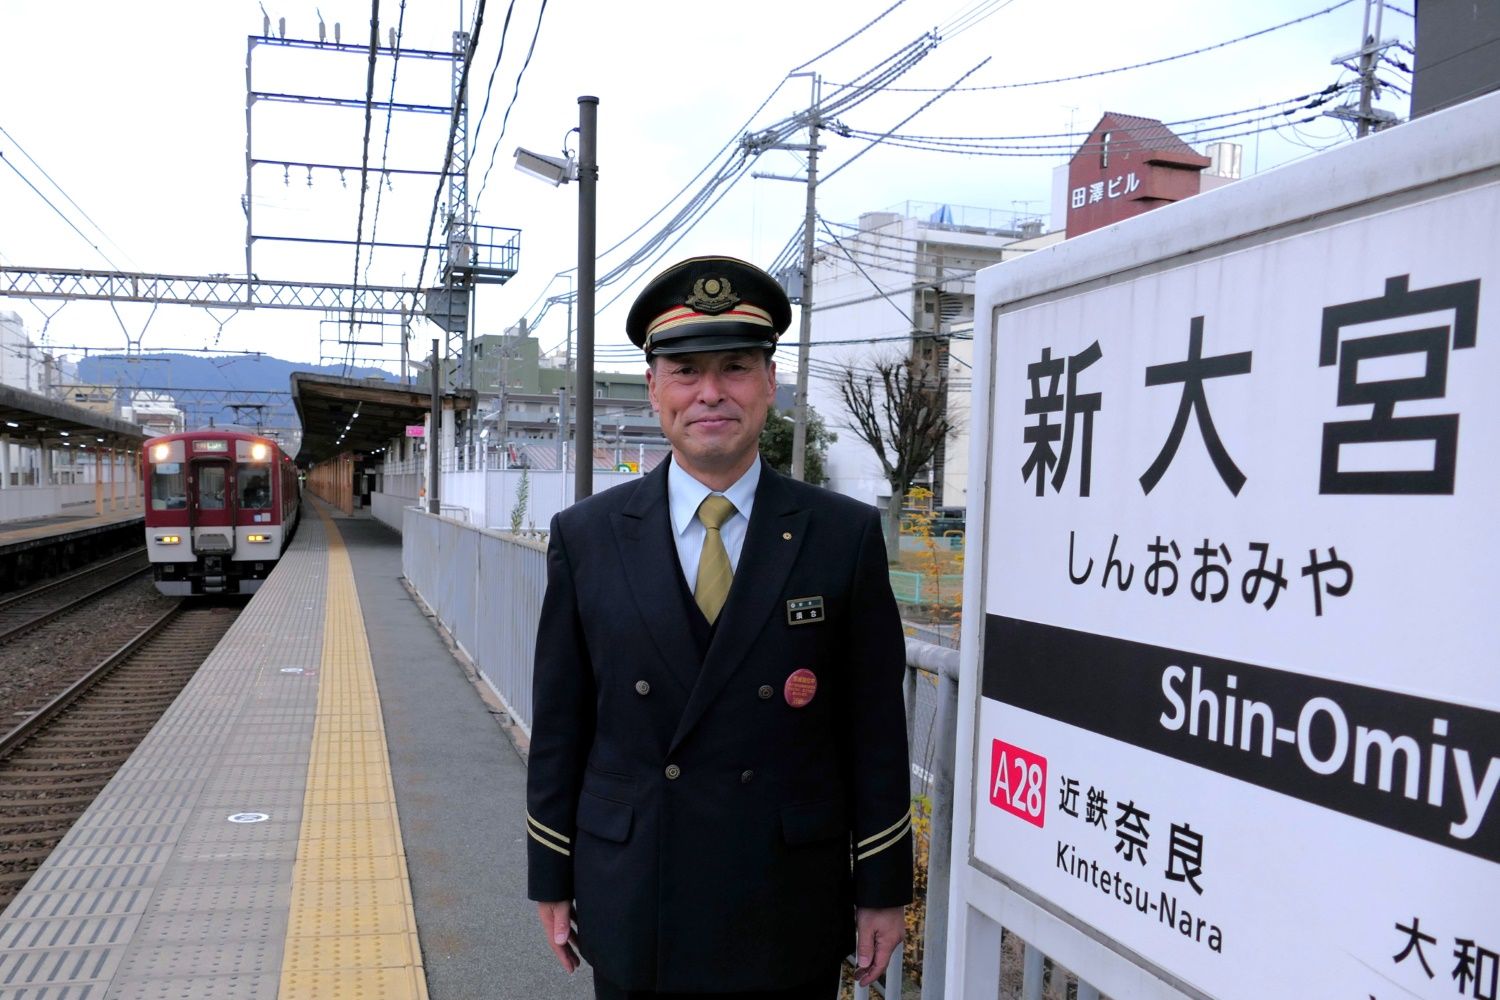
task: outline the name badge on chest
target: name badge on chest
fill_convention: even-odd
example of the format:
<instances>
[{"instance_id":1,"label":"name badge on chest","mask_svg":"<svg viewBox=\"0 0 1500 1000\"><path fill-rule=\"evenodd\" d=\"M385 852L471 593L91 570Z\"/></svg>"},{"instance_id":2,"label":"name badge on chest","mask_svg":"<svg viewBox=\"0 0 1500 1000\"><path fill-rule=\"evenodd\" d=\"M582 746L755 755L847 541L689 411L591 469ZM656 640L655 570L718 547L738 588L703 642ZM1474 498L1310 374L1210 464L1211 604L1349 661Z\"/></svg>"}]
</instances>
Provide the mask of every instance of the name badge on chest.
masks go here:
<instances>
[{"instance_id":1,"label":"name badge on chest","mask_svg":"<svg viewBox=\"0 0 1500 1000\"><path fill-rule=\"evenodd\" d=\"M795 598L786 602L788 625L803 625L823 621L825 617L824 599L820 596Z\"/></svg>"}]
</instances>

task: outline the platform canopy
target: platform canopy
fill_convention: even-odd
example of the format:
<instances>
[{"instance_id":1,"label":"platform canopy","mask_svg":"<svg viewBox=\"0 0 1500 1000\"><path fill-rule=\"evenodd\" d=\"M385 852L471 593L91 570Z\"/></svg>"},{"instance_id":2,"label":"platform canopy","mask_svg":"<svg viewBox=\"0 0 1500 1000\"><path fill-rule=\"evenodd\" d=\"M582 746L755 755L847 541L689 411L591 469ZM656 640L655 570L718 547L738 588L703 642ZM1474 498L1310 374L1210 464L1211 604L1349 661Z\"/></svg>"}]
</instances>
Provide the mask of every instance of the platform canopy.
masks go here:
<instances>
[{"instance_id":1,"label":"platform canopy","mask_svg":"<svg viewBox=\"0 0 1500 1000\"><path fill-rule=\"evenodd\" d=\"M13 442L60 447L90 448L103 447L131 450L137 449L150 435L140 427L121 419L10 386L0 385L0 435L8 436Z\"/></svg>"},{"instance_id":2,"label":"platform canopy","mask_svg":"<svg viewBox=\"0 0 1500 1000\"><path fill-rule=\"evenodd\" d=\"M384 446L393 438L401 437L408 426L423 424L431 408L431 397L429 391L375 379L357 379L298 372L291 376L292 398L302 424L301 445L296 457L299 464L311 465L345 452L369 452ZM443 407L461 410L472 408L472 401L468 396L444 396Z\"/></svg>"}]
</instances>

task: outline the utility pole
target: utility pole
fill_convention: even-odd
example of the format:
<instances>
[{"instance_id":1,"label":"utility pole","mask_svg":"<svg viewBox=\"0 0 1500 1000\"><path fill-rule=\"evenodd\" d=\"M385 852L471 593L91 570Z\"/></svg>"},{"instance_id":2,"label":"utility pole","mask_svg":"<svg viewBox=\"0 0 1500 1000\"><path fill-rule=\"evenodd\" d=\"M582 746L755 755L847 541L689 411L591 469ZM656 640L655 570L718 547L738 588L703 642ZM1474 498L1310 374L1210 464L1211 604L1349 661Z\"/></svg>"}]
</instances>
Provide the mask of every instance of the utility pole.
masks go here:
<instances>
[{"instance_id":1,"label":"utility pole","mask_svg":"<svg viewBox=\"0 0 1500 1000\"><path fill-rule=\"evenodd\" d=\"M755 172L753 178L793 181L806 184L806 207L803 231L803 248L800 298L798 302L800 311L798 365L794 394L794 421L792 467L792 479L805 481L808 412L807 399L813 289L813 256L815 245L817 168L818 141L821 124L820 99L821 79L815 72L792 73L791 76L809 76L811 83L811 101L807 112L808 136L806 144L788 143L758 143L753 139L744 141L745 148L757 152L767 149L780 149L805 152L808 157L806 177L796 177Z\"/></svg>"},{"instance_id":2,"label":"utility pole","mask_svg":"<svg viewBox=\"0 0 1500 1000\"><path fill-rule=\"evenodd\" d=\"M1366 0L1366 5L1361 43L1360 66L1361 90L1357 128L1357 137L1364 137L1369 133L1374 92L1377 85L1374 71L1377 49L1373 47L1379 35L1384 5L1383 0L1373 0L1375 11L1375 25L1374 34L1370 33L1370 23L1372 0Z\"/></svg>"},{"instance_id":3,"label":"utility pole","mask_svg":"<svg viewBox=\"0 0 1500 1000\"><path fill-rule=\"evenodd\" d=\"M442 377L438 338L434 337L432 341L432 359L428 371L431 389L431 406L428 432L426 440L428 452L428 513L435 515L441 514L440 497L440 471L439 452L441 440L441 410L439 378Z\"/></svg>"},{"instance_id":4,"label":"utility pole","mask_svg":"<svg viewBox=\"0 0 1500 1000\"><path fill-rule=\"evenodd\" d=\"M595 222L598 172L597 153L597 121L598 97L580 96L578 100L580 114L578 174L579 194L578 238L578 372L576 394L575 502L585 499L592 494L594 367L594 346L596 247Z\"/></svg>"},{"instance_id":5,"label":"utility pole","mask_svg":"<svg viewBox=\"0 0 1500 1000\"><path fill-rule=\"evenodd\" d=\"M812 78L813 97L810 109L807 147L806 204L803 239L803 266L799 329L798 366L794 400L794 424L792 466L792 479L805 482L808 412L807 396L813 293L813 260L816 214L817 159L819 126L819 78L815 74Z\"/></svg>"},{"instance_id":6,"label":"utility pole","mask_svg":"<svg viewBox=\"0 0 1500 1000\"><path fill-rule=\"evenodd\" d=\"M1372 102L1380 96L1380 85L1376 72L1376 64L1387 48L1397 43L1395 39L1380 40L1384 0L1365 0L1365 10L1360 48L1352 52L1331 59L1331 65L1342 65L1358 74L1360 81L1360 97L1357 107L1346 103L1323 113L1327 116L1356 123L1356 137L1362 138L1374 131L1397 123L1397 117L1390 112L1374 108ZM1357 59L1357 66L1351 63Z\"/></svg>"}]
</instances>

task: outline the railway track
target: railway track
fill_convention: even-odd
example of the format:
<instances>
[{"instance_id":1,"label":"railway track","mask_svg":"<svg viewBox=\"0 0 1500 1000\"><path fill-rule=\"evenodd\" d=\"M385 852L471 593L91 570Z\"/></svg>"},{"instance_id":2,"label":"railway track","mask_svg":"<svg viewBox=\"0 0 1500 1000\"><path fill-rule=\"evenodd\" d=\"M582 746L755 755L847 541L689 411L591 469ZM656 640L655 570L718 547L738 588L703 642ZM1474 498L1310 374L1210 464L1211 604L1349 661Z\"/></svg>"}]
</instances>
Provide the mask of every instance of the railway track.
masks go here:
<instances>
[{"instance_id":1,"label":"railway track","mask_svg":"<svg viewBox=\"0 0 1500 1000\"><path fill-rule=\"evenodd\" d=\"M53 580L0 600L0 644L41 625L149 571L145 548L141 547L114 558L95 563L72 574Z\"/></svg>"},{"instance_id":2,"label":"railway track","mask_svg":"<svg viewBox=\"0 0 1500 1000\"><path fill-rule=\"evenodd\" d=\"M0 910L10 902L160 718L237 617L243 604L187 604L182 601L149 625L137 636L0 738Z\"/></svg>"}]
</instances>

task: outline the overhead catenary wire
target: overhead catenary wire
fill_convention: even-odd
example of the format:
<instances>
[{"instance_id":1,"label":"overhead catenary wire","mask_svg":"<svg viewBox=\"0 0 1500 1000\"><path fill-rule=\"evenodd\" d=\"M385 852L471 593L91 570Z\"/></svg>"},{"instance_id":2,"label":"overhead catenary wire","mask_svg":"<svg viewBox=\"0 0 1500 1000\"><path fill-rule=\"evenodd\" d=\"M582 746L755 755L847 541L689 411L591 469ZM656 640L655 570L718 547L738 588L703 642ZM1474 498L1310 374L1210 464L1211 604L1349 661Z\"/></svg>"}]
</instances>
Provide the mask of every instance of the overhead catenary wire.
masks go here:
<instances>
[{"instance_id":1,"label":"overhead catenary wire","mask_svg":"<svg viewBox=\"0 0 1500 1000\"><path fill-rule=\"evenodd\" d=\"M444 186L453 164L454 143L463 108L461 101L455 101L451 115L442 170L435 191L425 238L422 243L423 250L413 291L413 311L415 311L416 299L422 289L426 263L430 253L432 239ZM487 0L478 0L473 27L470 33L457 92L462 93L466 87L474 56L482 30Z\"/></svg>"},{"instance_id":2,"label":"overhead catenary wire","mask_svg":"<svg viewBox=\"0 0 1500 1000\"><path fill-rule=\"evenodd\" d=\"M492 97L495 79L503 59L510 25L516 5L516 0L510 0L501 27L501 34L496 57L493 63L486 83L484 100L472 134L476 143L482 133Z\"/></svg>"},{"instance_id":3,"label":"overhead catenary wire","mask_svg":"<svg viewBox=\"0 0 1500 1000\"><path fill-rule=\"evenodd\" d=\"M502 118L500 129L497 134L478 192L473 200L476 207L482 198L504 137L510 115L519 97L522 80L532 60L547 6L548 0L542 0L539 8L535 25L525 57L516 77L513 92Z\"/></svg>"},{"instance_id":4,"label":"overhead catenary wire","mask_svg":"<svg viewBox=\"0 0 1500 1000\"><path fill-rule=\"evenodd\" d=\"M395 87L400 60L407 0L401 0L398 13L398 20L392 46L392 67L388 101L385 110L386 117L382 145L380 171L382 178L389 177L385 172L388 161L391 128L394 116ZM374 245L377 240L380 215L385 187L382 183L377 189L370 236L371 250L366 260L364 283L369 285L369 274L375 255Z\"/></svg>"},{"instance_id":5,"label":"overhead catenary wire","mask_svg":"<svg viewBox=\"0 0 1500 1000\"><path fill-rule=\"evenodd\" d=\"M364 218L368 189L370 136L372 128L376 64L379 47L379 10L380 0L372 0L363 131L355 246L351 284L357 289L360 279L360 259L364 233ZM353 332L356 322L356 309L351 305L349 317L350 334L343 371L346 376L354 358L354 337Z\"/></svg>"}]
</instances>

